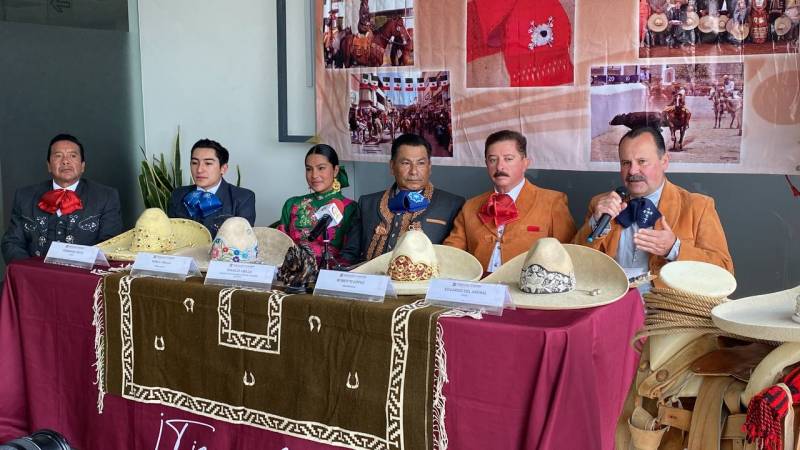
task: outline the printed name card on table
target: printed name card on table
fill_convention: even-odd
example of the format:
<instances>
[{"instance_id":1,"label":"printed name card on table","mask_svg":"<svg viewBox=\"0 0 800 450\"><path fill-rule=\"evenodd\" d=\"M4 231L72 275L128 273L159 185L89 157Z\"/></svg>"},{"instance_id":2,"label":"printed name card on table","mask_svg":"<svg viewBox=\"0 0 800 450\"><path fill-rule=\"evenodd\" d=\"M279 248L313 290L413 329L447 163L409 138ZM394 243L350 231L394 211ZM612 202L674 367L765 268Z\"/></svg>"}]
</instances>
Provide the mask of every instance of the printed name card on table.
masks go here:
<instances>
[{"instance_id":1,"label":"printed name card on table","mask_svg":"<svg viewBox=\"0 0 800 450\"><path fill-rule=\"evenodd\" d=\"M217 285L239 287L253 288L261 290L270 290L276 273L276 267L271 265L218 261L210 261L204 284L209 285Z\"/></svg>"},{"instance_id":2,"label":"printed name card on table","mask_svg":"<svg viewBox=\"0 0 800 450\"><path fill-rule=\"evenodd\" d=\"M445 279L432 279L426 294L426 302L436 305L464 309L477 310L496 315L501 315L505 307L514 308L508 286L501 284L473 282Z\"/></svg>"},{"instance_id":3,"label":"printed name card on table","mask_svg":"<svg viewBox=\"0 0 800 450\"><path fill-rule=\"evenodd\" d=\"M109 264L103 252L97 247L65 243L63 242L52 242L44 260L45 263L69 266L82 268L90 270L96 265L108 267Z\"/></svg>"},{"instance_id":4,"label":"printed name card on table","mask_svg":"<svg viewBox=\"0 0 800 450\"><path fill-rule=\"evenodd\" d=\"M386 297L395 298L396 296L393 286L388 276L382 275L372 275L348 272L343 272L327 270L321 270L317 279L314 291L314 295L326 296L376 302L383 302Z\"/></svg>"},{"instance_id":5,"label":"printed name card on table","mask_svg":"<svg viewBox=\"0 0 800 450\"><path fill-rule=\"evenodd\" d=\"M139 252L136 256L134 263L131 270L131 275L135 277L140 276L147 276L179 280L184 280L189 276L199 276L200 272L194 258L188 257L148 253L146 252Z\"/></svg>"}]
</instances>

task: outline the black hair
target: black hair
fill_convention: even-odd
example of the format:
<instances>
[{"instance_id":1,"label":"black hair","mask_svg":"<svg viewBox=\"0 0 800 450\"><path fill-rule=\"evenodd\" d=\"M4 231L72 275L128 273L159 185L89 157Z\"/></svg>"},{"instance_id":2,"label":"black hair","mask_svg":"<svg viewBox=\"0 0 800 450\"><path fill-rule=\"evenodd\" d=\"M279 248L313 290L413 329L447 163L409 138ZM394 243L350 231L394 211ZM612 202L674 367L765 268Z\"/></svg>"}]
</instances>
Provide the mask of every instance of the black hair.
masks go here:
<instances>
[{"instance_id":1,"label":"black hair","mask_svg":"<svg viewBox=\"0 0 800 450\"><path fill-rule=\"evenodd\" d=\"M310 148L308 152L306 153L305 158L306 159L311 155L321 155L325 157L334 167L339 166L339 160L338 155L334 148L326 144L317 144Z\"/></svg>"},{"instance_id":2,"label":"black hair","mask_svg":"<svg viewBox=\"0 0 800 450\"><path fill-rule=\"evenodd\" d=\"M192 147L190 154L191 156L196 148L210 148L214 150L219 161L220 166L227 164L229 160L229 151L218 142L213 140L207 139L199 139Z\"/></svg>"},{"instance_id":3,"label":"black hair","mask_svg":"<svg viewBox=\"0 0 800 450\"><path fill-rule=\"evenodd\" d=\"M660 131L652 127L647 126L631 129L624 135L623 135L619 142L619 146L621 147L622 142L627 139L632 139L640 136L644 134L650 134L654 140L657 147L657 154L659 158L662 158L666 152L666 147L664 139Z\"/></svg>"},{"instance_id":4,"label":"black hair","mask_svg":"<svg viewBox=\"0 0 800 450\"><path fill-rule=\"evenodd\" d=\"M487 137L485 144L484 155L486 157L489 147L497 142L506 141L512 141L516 143L517 149L523 158L527 157L527 152L526 148L527 144L527 140L524 135L518 132L509 130L502 130L493 133Z\"/></svg>"},{"instance_id":5,"label":"black hair","mask_svg":"<svg viewBox=\"0 0 800 450\"><path fill-rule=\"evenodd\" d=\"M412 133L406 133L401 135L392 142L391 151L391 160L394 161L396 157L398 149L403 145L412 146L423 146L426 148L428 159L430 159L432 154L432 148L430 143L422 136Z\"/></svg>"},{"instance_id":6,"label":"black hair","mask_svg":"<svg viewBox=\"0 0 800 450\"><path fill-rule=\"evenodd\" d=\"M81 160L83 163L85 160L84 148L81 142L74 136L69 134L62 133L57 135L51 139L48 147L47 156L47 161L51 160L50 159L53 144L60 141L68 141L76 144L79 148Z\"/></svg>"}]
</instances>

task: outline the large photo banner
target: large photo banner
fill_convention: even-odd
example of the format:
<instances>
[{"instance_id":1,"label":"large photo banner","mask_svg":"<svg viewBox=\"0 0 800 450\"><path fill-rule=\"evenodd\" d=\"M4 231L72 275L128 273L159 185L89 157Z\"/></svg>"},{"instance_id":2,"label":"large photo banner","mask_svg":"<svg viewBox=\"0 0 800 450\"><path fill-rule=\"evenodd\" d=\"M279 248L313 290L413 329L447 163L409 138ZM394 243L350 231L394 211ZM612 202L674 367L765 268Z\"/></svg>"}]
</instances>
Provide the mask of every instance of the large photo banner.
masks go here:
<instances>
[{"instance_id":1,"label":"large photo banner","mask_svg":"<svg viewBox=\"0 0 800 450\"><path fill-rule=\"evenodd\" d=\"M484 138L503 128L522 132L528 139L528 150L535 168L569 170L617 170L618 139L630 128L647 124L661 130L670 153L672 172L774 173L793 174L800 172L800 4L793 0L627 0L616 2L593 0L318 0L317 17L317 133L320 140L335 147L346 161L388 161L391 140L403 132L419 132L434 145L434 164L483 166Z\"/></svg>"}]
</instances>

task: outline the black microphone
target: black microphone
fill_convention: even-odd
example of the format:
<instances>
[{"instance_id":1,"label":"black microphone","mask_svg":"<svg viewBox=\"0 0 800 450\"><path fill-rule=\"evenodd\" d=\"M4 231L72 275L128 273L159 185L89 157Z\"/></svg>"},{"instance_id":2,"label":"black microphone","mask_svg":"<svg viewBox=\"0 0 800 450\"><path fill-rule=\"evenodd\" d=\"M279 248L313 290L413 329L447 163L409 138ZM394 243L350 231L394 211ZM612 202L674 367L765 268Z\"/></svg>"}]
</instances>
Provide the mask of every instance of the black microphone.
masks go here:
<instances>
[{"instance_id":1,"label":"black microphone","mask_svg":"<svg viewBox=\"0 0 800 450\"><path fill-rule=\"evenodd\" d=\"M319 219L317 223L310 233L308 237L308 241L311 242L315 241L328 227L328 226L333 219L332 215L326 214Z\"/></svg>"},{"instance_id":2,"label":"black microphone","mask_svg":"<svg viewBox=\"0 0 800 450\"><path fill-rule=\"evenodd\" d=\"M605 229L608 225L612 217L607 213L601 214L601 216L592 232L587 239L587 242L590 243L600 236ZM621 186L617 188L616 187L615 191L622 199L624 203L629 195L626 186Z\"/></svg>"}]
</instances>

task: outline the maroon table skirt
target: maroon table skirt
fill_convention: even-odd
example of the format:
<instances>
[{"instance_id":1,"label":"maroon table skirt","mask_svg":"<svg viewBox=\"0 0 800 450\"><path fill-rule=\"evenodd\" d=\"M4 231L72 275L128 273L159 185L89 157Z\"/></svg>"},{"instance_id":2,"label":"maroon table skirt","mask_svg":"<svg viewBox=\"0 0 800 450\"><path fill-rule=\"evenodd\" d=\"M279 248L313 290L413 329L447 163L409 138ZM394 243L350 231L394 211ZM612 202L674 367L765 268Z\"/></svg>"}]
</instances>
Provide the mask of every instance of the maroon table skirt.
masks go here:
<instances>
[{"instance_id":1,"label":"maroon table skirt","mask_svg":"<svg viewBox=\"0 0 800 450\"><path fill-rule=\"evenodd\" d=\"M635 370L638 357L628 343L644 319L639 293L634 289L618 302L603 307L572 311L507 310L502 317L486 316L481 320L446 318L441 320L447 357L446 412L445 421L450 449L613 449L614 426ZM45 265L38 258L8 265L0 305L0 443L46 427L62 433L74 447L85 450L132 449L140 450L261 449L289 450L333 448L329 446L244 425L231 424L160 405L136 403L107 394L103 414L97 413L92 297L99 277L84 270Z\"/></svg>"}]
</instances>

